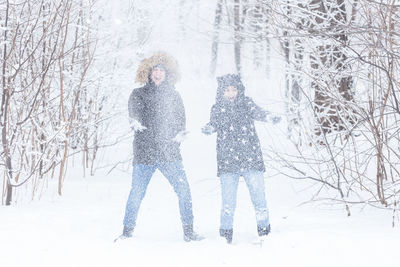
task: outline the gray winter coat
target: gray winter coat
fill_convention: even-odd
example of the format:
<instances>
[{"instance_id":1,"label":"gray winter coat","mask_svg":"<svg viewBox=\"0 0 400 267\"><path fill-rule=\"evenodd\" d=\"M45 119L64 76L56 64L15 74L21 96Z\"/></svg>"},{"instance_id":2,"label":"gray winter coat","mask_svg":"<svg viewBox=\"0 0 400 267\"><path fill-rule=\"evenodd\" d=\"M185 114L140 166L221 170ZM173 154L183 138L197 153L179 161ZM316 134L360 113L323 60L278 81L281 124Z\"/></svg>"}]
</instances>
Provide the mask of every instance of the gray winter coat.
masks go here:
<instances>
[{"instance_id":1,"label":"gray winter coat","mask_svg":"<svg viewBox=\"0 0 400 267\"><path fill-rule=\"evenodd\" d=\"M130 96L128 105L130 118L135 119L147 129L140 131L136 131L134 135L133 147L134 157L134 163L146 164L150 165L159 162L172 162L182 160L180 152L179 143L173 140L177 133L185 130L185 123L186 123L184 106L181 98L178 92L166 82L163 83L158 87L151 83L151 82L140 88L134 89Z\"/></svg>"}]
</instances>

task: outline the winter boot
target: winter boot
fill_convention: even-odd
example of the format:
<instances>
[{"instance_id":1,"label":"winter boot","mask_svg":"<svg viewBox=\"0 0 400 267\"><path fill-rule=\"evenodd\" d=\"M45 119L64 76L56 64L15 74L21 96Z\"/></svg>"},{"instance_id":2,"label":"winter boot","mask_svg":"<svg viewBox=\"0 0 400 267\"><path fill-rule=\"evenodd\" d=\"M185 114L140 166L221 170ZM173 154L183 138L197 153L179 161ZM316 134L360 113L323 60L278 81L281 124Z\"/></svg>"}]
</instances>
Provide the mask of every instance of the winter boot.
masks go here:
<instances>
[{"instance_id":1,"label":"winter boot","mask_svg":"<svg viewBox=\"0 0 400 267\"><path fill-rule=\"evenodd\" d=\"M227 229L229 230L223 229L221 229L219 230L220 236L225 238L228 244L231 244L232 242L233 233L233 229Z\"/></svg>"},{"instance_id":2,"label":"winter boot","mask_svg":"<svg viewBox=\"0 0 400 267\"><path fill-rule=\"evenodd\" d=\"M190 225L183 225L184 238L183 238L185 242L195 241L199 241L205 238L201 236L196 233L193 229L193 225L192 224Z\"/></svg>"},{"instance_id":3,"label":"winter boot","mask_svg":"<svg viewBox=\"0 0 400 267\"><path fill-rule=\"evenodd\" d=\"M132 236L132 235L134 228L128 227L129 226L124 226L122 236L125 238L131 238Z\"/></svg>"},{"instance_id":4,"label":"winter boot","mask_svg":"<svg viewBox=\"0 0 400 267\"><path fill-rule=\"evenodd\" d=\"M265 227L261 227L259 226L257 227L258 233L258 234L260 237L265 236L266 236L270 233L271 229L271 226L269 225Z\"/></svg>"},{"instance_id":5,"label":"winter boot","mask_svg":"<svg viewBox=\"0 0 400 267\"><path fill-rule=\"evenodd\" d=\"M123 231L124 232L113 241L116 242L120 240L125 240L123 239L131 238L132 236L132 235L134 228L129 227L125 226L124 225Z\"/></svg>"}]
</instances>

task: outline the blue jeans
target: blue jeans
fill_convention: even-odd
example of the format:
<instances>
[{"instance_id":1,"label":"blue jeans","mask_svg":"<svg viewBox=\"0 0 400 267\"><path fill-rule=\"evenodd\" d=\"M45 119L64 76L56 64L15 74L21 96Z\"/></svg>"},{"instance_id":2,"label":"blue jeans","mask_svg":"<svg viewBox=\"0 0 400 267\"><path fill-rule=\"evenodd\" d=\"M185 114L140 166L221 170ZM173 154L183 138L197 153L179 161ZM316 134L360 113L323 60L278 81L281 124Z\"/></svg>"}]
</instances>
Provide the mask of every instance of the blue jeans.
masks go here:
<instances>
[{"instance_id":1,"label":"blue jeans","mask_svg":"<svg viewBox=\"0 0 400 267\"><path fill-rule=\"evenodd\" d=\"M220 176L222 199L221 215L220 228L226 230L233 229L233 221L236 204L238 184L240 176L243 176L248 188L253 206L255 210L257 225L260 227L265 227L269 225L269 216L265 194L265 189L263 172L255 170L246 170L238 173L225 173Z\"/></svg>"},{"instance_id":2,"label":"blue jeans","mask_svg":"<svg viewBox=\"0 0 400 267\"><path fill-rule=\"evenodd\" d=\"M179 205L181 220L183 225L188 225L193 224L192 202L190 190L184 169L181 161L168 163L158 163L151 165L136 164L133 166L132 179L132 185L126 206L124 221L124 226L131 228L135 228L138 213L141 203L145 195L147 187L154 172L157 168L164 175L172 186L179 199Z\"/></svg>"}]
</instances>

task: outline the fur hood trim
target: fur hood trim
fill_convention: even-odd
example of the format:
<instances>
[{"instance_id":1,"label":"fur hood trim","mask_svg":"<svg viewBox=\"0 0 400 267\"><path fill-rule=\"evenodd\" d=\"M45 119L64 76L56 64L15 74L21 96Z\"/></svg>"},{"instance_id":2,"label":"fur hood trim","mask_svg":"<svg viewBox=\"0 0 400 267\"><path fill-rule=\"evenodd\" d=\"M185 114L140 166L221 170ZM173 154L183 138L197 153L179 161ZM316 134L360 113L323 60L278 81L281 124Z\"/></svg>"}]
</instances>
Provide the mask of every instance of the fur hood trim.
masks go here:
<instances>
[{"instance_id":1,"label":"fur hood trim","mask_svg":"<svg viewBox=\"0 0 400 267\"><path fill-rule=\"evenodd\" d=\"M149 76L150 72L155 65L161 64L165 66L167 73L166 77L169 83L169 84L173 85L179 80L180 76L177 61L171 56L164 52L158 52L148 58L145 58L140 64L136 76L136 82L142 84L147 84L149 81Z\"/></svg>"}]
</instances>

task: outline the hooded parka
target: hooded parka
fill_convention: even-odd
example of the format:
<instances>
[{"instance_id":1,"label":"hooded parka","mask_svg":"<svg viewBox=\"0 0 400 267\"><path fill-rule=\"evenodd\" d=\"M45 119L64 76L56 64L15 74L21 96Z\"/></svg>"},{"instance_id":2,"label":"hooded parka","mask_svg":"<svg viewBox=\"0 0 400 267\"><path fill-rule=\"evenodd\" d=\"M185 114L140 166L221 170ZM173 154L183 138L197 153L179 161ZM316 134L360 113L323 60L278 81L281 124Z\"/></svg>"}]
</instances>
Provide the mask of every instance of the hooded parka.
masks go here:
<instances>
[{"instance_id":1,"label":"hooded parka","mask_svg":"<svg viewBox=\"0 0 400 267\"><path fill-rule=\"evenodd\" d=\"M218 176L224 173L239 172L247 170L254 170L265 171L265 169L260 142L255 129L254 120L265 121L268 113L255 104L251 98L244 95L245 89L238 75L233 75L229 74L217 78L218 84L216 102L211 109L210 124L217 131L217 156ZM223 94L225 88L232 85L237 88L238 94L234 101L232 102L224 98Z\"/></svg>"},{"instance_id":2,"label":"hooded parka","mask_svg":"<svg viewBox=\"0 0 400 267\"><path fill-rule=\"evenodd\" d=\"M128 106L130 119L134 119L147 129L140 131L135 131L133 144L134 164L137 163L150 165L158 162L161 163L172 162L182 160L179 147L180 143L173 140L178 133L185 130L185 122L186 124L184 105L179 93L175 90L174 85L178 78L178 72L176 60L166 54L161 52L156 54L149 58L143 60L138 69L136 81L145 85L144 86L133 90L130 96ZM157 87L150 77L152 71L155 66L161 67L165 70L166 74L165 80Z\"/></svg>"}]
</instances>

